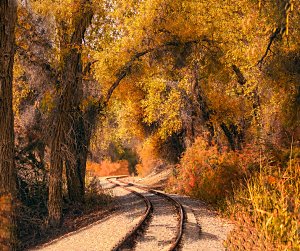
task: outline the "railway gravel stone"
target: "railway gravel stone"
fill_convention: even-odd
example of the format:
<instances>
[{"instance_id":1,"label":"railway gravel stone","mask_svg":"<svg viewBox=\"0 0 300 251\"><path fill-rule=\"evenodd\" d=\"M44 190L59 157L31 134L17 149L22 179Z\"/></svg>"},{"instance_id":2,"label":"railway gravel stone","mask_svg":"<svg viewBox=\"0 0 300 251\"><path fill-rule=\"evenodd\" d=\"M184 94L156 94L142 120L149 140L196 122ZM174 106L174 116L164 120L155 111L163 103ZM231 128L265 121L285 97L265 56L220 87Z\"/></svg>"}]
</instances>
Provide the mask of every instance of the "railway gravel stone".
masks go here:
<instances>
[{"instance_id":1,"label":"railway gravel stone","mask_svg":"<svg viewBox=\"0 0 300 251\"><path fill-rule=\"evenodd\" d=\"M112 250L121 240L137 223L145 211L145 203L140 197L120 187L115 187L103 179L101 181L104 189L111 189L116 198L115 203L117 203L118 209L115 213L104 219L98 223L62 237L34 250L53 251L94 251L99 250L101 251ZM186 215L182 239L179 246L179 250L196 251L221 251L225 250L223 242L226 238L228 233L233 229L233 224L222 218L201 201L184 196L178 195L170 195L183 205ZM144 195L153 203L153 214L142 234L135 239L134 251L163 250L167 250L176 237L179 218L178 217L176 207L167 199L145 191L136 187L130 186L131 189ZM133 177L126 180L134 182Z\"/></svg>"},{"instance_id":2,"label":"railway gravel stone","mask_svg":"<svg viewBox=\"0 0 300 251\"><path fill-rule=\"evenodd\" d=\"M226 251L223 243L226 238L228 233L233 229L233 224L228 220L221 218L217 213L210 209L208 207L206 204L198 200L185 196L173 195L172 197L182 203L187 214L187 222L183 233L183 237L181 243L181 250L194 251Z\"/></svg>"},{"instance_id":3,"label":"railway gravel stone","mask_svg":"<svg viewBox=\"0 0 300 251\"><path fill-rule=\"evenodd\" d=\"M163 250L168 250L168 247L170 247L176 238L178 229L178 220L177 210L173 203L163 197L150 193L144 191L138 188L129 187L142 194L150 200L153 206L153 210L152 217L146 229L144 234L136 239L136 245L134 250L138 251Z\"/></svg>"},{"instance_id":4,"label":"railway gravel stone","mask_svg":"<svg viewBox=\"0 0 300 251\"><path fill-rule=\"evenodd\" d=\"M113 190L113 194L115 195L118 206L117 212L97 224L64 236L45 245L31 250L52 251L107 251L112 250L115 245L125 236L128 231L135 226L144 212L145 208L145 202L137 196L119 187L115 187Z\"/></svg>"}]
</instances>

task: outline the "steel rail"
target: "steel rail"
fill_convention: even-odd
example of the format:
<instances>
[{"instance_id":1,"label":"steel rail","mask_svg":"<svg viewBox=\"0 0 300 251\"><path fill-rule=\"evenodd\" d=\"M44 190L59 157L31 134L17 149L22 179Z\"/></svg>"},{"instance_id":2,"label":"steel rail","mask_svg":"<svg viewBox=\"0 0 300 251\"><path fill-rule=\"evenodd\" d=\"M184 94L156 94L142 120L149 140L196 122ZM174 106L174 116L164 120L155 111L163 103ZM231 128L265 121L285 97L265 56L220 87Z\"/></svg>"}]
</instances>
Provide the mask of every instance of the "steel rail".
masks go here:
<instances>
[{"instance_id":1,"label":"steel rail","mask_svg":"<svg viewBox=\"0 0 300 251\"><path fill-rule=\"evenodd\" d=\"M141 194L127 187L122 186L117 182L110 179L119 178L121 177L110 177L105 179L108 181L122 188L142 198L146 205L146 209L144 213L138 223L122 238L112 250L113 251L123 250L122 249L122 248L130 244L131 240L134 239L135 235L137 235L139 230L143 227L144 224L146 224L148 218L150 218L153 208L152 204L148 198Z\"/></svg>"},{"instance_id":2,"label":"steel rail","mask_svg":"<svg viewBox=\"0 0 300 251\"><path fill-rule=\"evenodd\" d=\"M162 192L156 190L150 189L145 186L129 182L129 183L118 179L125 178L124 176L122 177L117 177L116 179L120 181L120 182L124 184L133 186L153 194L163 197L167 199L173 203L177 209L180 220L179 221L177 235L175 240L172 244L170 248L167 250L172 251L173 251L177 249L183 234L183 230L185 217L184 209L181 203L176 200L172 197Z\"/></svg>"}]
</instances>

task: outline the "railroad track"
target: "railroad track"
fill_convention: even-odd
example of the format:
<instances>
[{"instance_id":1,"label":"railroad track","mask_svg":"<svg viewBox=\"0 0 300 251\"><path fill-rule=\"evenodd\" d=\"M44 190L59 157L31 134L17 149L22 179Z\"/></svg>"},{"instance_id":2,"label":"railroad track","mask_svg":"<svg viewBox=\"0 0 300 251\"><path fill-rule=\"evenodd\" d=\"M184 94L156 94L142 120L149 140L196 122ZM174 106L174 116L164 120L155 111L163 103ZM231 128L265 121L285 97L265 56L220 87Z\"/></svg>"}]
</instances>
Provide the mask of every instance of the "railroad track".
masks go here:
<instances>
[{"instance_id":1,"label":"railroad track","mask_svg":"<svg viewBox=\"0 0 300 251\"><path fill-rule=\"evenodd\" d=\"M146 209L144 213L139 221L135 227L129 231L126 235L112 250L113 251L121 250L123 249L127 249L133 246L133 242L135 237L140 229L145 225L147 220L150 216L150 214L153 209L153 207L149 199L147 198L143 195L133 190L126 187L122 186L117 182L110 179L116 179L116 177L112 177L114 178L106 178L109 182L121 187L126 190L142 198L146 205Z\"/></svg>"},{"instance_id":2,"label":"railroad track","mask_svg":"<svg viewBox=\"0 0 300 251\"><path fill-rule=\"evenodd\" d=\"M139 185L116 180L116 177L103 177L112 179L110 185L107 179L103 182L103 186L112 187L116 197L114 204L116 211L103 219L76 231L65 235L35 249L31 250L67 251L78 250L110 250L141 250L145 251L152 250L174 250L178 249L191 251L216 250L225 250L222 243L231 227L224 225L224 221L216 217L215 213L196 201L184 196L178 196L172 195L172 198L168 195L155 190ZM185 210L182 209L181 202Z\"/></svg>"},{"instance_id":3,"label":"railroad track","mask_svg":"<svg viewBox=\"0 0 300 251\"><path fill-rule=\"evenodd\" d=\"M135 194L144 200L146 207L145 211L143 215L138 223L131 231L127 233L125 237L114 247L113 251L122 250L132 250L132 248L139 245L143 245L143 238L145 239L144 243L148 241L145 235L147 235L147 231L150 232L152 227L152 234L156 227L161 224L156 224L159 220L158 218L161 213L168 213L166 212L161 212L163 206L171 212L169 218L169 224L164 227L169 231L169 235L172 232L173 237L168 240L164 244L160 243L160 249L171 251L177 249L183 234L184 216L184 212L183 207L178 201L174 199L170 196L164 193L141 186L136 184L130 183L125 182L119 179L124 177L113 177L107 178L108 181L123 188L124 189L131 192ZM146 247L140 246L138 247L142 249ZM176 219L174 219L174 214L176 215ZM177 230L173 231L173 227Z\"/></svg>"}]
</instances>

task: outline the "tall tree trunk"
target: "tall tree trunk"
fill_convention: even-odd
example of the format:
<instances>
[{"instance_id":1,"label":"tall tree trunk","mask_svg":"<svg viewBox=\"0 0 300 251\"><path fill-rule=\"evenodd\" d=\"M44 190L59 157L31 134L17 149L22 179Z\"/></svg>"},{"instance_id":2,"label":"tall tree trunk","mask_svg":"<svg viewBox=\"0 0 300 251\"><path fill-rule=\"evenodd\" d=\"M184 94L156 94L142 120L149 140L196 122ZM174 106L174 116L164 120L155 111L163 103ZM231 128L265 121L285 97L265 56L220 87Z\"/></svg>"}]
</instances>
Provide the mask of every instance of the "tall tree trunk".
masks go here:
<instances>
[{"instance_id":1,"label":"tall tree trunk","mask_svg":"<svg viewBox=\"0 0 300 251\"><path fill-rule=\"evenodd\" d=\"M80 187L82 196L84 195L85 187L85 183L86 165L88 152L89 144L90 139L88 130L90 129L85 126L84 118L82 113L81 110L77 121L77 122L75 126L76 136L76 159L77 171L80 183Z\"/></svg>"},{"instance_id":2,"label":"tall tree trunk","mask_svg":"<svg viewBox=\"0 0 300 251\"><path fill-rule=\"evenodd\" d=\"M49 216L49 224L55 226L59 225L61 221L62 175L63 163L65 162L67 178L68 191L69 197L71 201L80 203L84 201L84 194L85 164L81 165L80 151L85 145L85 141L84 128L80 130L82 122L82 113L80 109L80 105L82 98L82 70L81 47L84 34L92 19L93 14L90 1L88 0L81 0L78 10L74 15L73 23L74 27L74 31L71 36L70 41L65 41L65 48L63 51L68 51L63 57L63 65L61 73L61 82L62 90L58 107L59 118L54 127L54 133L51 152L51 157L48 210Z\"/></svg>"},{"instance_id":3,"label":"tall tree trunk","mask_svg":"<svg viewBox=\"0 0 300 251\"><path fill-rule=\"evenodd\" d=\"M0 250L15 250L16 246L14 218L14 205L13 201L16 194L16 183L14 157L14 122L12 106L12 91L13 69L15 46L15 27L17 15L17 2L14 0L1 0L0 3Z\"/></svg>"},{"instance_id":4,"label":"tall tree trunk","mask_svg":"<svg viewBox=\"0 0 300 251\"><path fill-rule=\"evenodd\" d=\"M104 104L102 100L99 100L98 102L90 105L87 109L83 115L82 119L78 125L79 126L78 131L78 132L82 132L80 134L79 142L81 142L82 143L78 145L78 164L80 167L82 177L81 178L83 182L83 186L85 187L85 182L86 164L88 156L88 150L90 146L91 139L93 130L95 129L97 119L98 119L100 111L104 110Z\"/></svg>"},{"instance_id":5,"label":"tall tree trunk","mask_svg":"<svg viewBox=\"0 0 300 251\"><path fill-rule=\"evenodd\" d=\"M61 98L61 108L64 114L65 126L64 130L65 134L66 152L65 156L68 191L69 199L74 202L83 202L84 193L84 189L81 172L78 159L79 150L81 145L84 144L80 137L83 131L79 130L79 124L82 119L82 113L79 106L82 99L81 72L81 56L77 49L71 49L70 53L64 58L64 67L62 73L62 83L65 88Z\"/></svg>"},{"instance_id":6,"label":"tall tree trunk","mask_svg":"<svg viewBox=\"0 0 300 251\"><path fill-rule=\"evenodd\" d=\"M75 29L72 35L70 45L76 48L72 48L64 61L65 62L65 66L63 70L63 86L66 86L65 91L65 97L63 94L63 100L65 101L66 115L69 108L72 111L68 117L71 130L69 136L66 140L70 155L66 160L67 180L69 197L71 201L80 203L84 201L85 181L87 150L87 146L86 129L84 125L83 114L80 108L80 104L82 100L82 77L83 73L82 66L81 50L77 48L80 47L86 30L92 21L93 13L90 4L91 4L89 0L81 0L82 6L81 5L80 15L74 18L74 23Z\"/></svg>"},{"instance_id":7,"label":"tall tree trunk","mask_svg":"<svg viewBox=\"0 0 300 251\"><path fill-rule=\"evenodd\" d=\"M78 114L76 113L80 113L79 106L80 97L79 96L76 76L77 76L79 56L74 48L70 50L74 51L66 55L64 59L64 66L62 72L62 82L63 90L59 102L57 119L56 117L53 133L53 138L51 146L51 151L49 193L48 212L49 216L48 221L49 226L58 227L61 223L62 213L61 209L62 205L62 175L63 165L65 162L68 191L69 197L71 201L83 202L83 197L84 195L77 167L77 146L76 125Z\"/></svg>"},{"instance_id":8,"label":"tall tree trunk","mask_svg":"<svg viewBox=\"0 0 300 251\"><path fill-rule=\"evenodd\" d=\"M76 151L77 168L80 179L81 188L84 193L85 185L86 164L88 156L88 150L90 146L91 139L93 130L94 130L100 111L104 109L104 105L101 100L96 103L89 106L83 115L79 117L79 121L76 124L77 140L76 145L77 153Z\"/></svg>"}]
</instances>

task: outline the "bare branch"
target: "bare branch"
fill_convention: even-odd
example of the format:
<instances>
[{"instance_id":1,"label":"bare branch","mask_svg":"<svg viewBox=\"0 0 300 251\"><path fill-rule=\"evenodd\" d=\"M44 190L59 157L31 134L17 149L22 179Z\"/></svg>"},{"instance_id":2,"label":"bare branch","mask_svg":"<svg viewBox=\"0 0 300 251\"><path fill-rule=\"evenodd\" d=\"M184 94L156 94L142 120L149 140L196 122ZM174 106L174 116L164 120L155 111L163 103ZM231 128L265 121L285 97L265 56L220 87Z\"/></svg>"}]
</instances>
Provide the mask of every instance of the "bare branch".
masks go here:
<instances>
[{"instance_id":1,"label":"bare branch","mask_svg":"<svg viewBox=\"0 0 300 251\"><path fill-rule=\"evenodd\" d=\"M258 65L262 66L263 62L267 56L271 49L271 47L274 41L277 37L278 35L283 33L285 29L283 28L278 27L273 33L270 37L268 45L266 50L264 54L260 60L258 61Z\"/></svg>"},{"instance_id":2,"label":"bare branch","mask_svg":"<svg viewBox=\"0 0 300 251\"><path fill-rule=\"evenodd\" d=\"M90 74L93 63L94 65L97 61L98 63L98 60L94 60L93 62L88 62L84 68L83 71L83 76L88 76L86 75Z\"/></svg>"}]
</instances>

